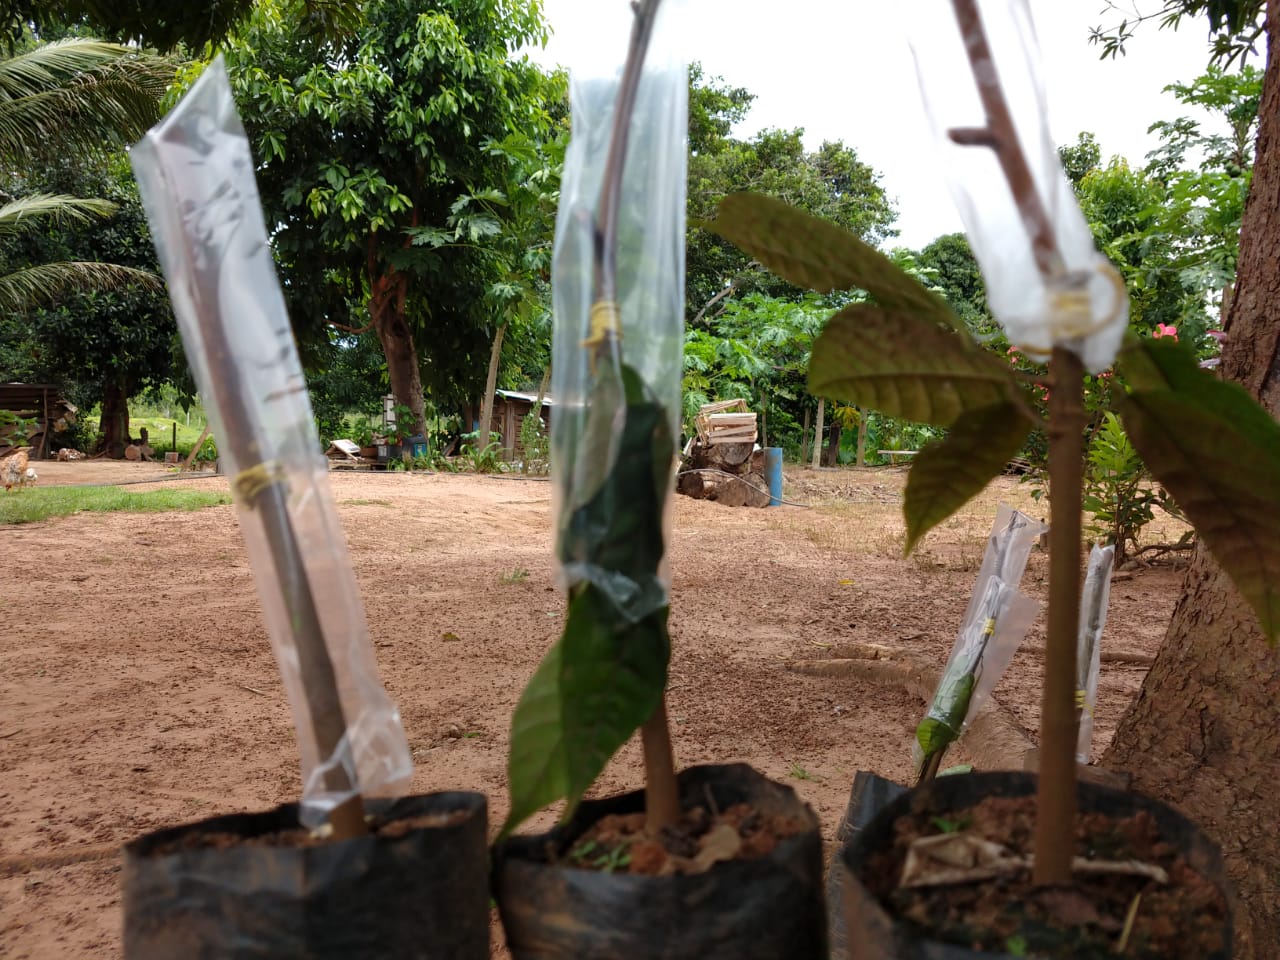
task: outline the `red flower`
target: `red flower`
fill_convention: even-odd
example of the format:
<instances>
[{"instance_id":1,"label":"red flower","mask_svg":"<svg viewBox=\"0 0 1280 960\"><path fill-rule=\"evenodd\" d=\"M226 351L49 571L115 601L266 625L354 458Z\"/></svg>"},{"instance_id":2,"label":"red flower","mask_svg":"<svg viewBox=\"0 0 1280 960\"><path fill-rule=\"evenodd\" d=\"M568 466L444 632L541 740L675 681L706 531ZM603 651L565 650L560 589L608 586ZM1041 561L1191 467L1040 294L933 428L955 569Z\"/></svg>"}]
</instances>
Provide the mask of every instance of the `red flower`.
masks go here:
<instances>
[{"instance_id":1,"label":"red flower","mask_svg":"<svg viewBox=\"0 0 1280 960\"><path fill-rule=\"evenodd\" d=\"M1153 338L1159 338L1170 337L1176 341L1178 340L1178 333L1175 325L1168 325L1160 323L1152 334Z\"/></svg>"}]
</instances>

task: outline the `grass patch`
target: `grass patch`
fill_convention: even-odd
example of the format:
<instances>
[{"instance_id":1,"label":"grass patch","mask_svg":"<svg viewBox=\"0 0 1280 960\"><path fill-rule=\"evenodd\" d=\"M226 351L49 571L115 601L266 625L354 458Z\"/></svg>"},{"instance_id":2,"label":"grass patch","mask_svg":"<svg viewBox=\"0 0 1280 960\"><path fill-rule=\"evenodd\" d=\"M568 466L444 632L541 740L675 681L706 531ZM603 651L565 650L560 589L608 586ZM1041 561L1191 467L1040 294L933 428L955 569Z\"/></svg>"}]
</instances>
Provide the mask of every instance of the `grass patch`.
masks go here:
<instances>
[{"instance_id":1,"label":"grass patch","mask_svg":"<svg viewBox=\"0 0 1280 960\"><path fill-rule=\"evenodd\" d=\"M118 487L73 488L69 487L26 488L0 497L0 526L42 521L57 516L65 516L83 512L115 512L148 513L195 510L231 502L230 495L220 492L170 489L145 492L130 492Z\"/></svg>"}]
</instances>

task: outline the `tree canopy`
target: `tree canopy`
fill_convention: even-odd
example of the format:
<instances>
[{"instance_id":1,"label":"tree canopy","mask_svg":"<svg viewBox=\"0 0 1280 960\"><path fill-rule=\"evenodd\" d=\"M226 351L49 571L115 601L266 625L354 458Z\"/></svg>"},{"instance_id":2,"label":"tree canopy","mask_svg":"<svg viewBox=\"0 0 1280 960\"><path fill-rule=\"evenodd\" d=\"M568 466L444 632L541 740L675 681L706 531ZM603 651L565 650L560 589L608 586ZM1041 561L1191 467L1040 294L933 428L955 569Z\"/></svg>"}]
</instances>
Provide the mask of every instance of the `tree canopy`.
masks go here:
<instances>
[{"instance_id":1,"label":"tree canopy","mask_svg":"<svg viewBox=\"0 0 1280 960\"><path fill-rule=\"evenodd\" d=\"M538 0L434 0L377 0L363 6L358 27L339 41L298 33L285 5L263 3L226 51L237 102L259 158L258 181L267 221L277 225L273 241L295 331L301 341L327 341L331 323L359 330L371 325L385 350L392 392L422 420L424 388L439 406L457 407L478 395L488 346L501 316L490 295L503 266L485 247L502 232L501 216L480 215L467 198L508 180L510 157L497 147L518 131L538 140L550 127L549 101L563 90L514 50L546 38Z\"/></svg>"},{"instance_id":2,"label":"tree canopy","mask_svg":"<svg viewBox=\"0 0 1280 960\"><path fill-rule=\"evenodd\" d=\"M802 292L753 267L750 260L725 240L698 228L698 221L711 218L719 201L729 193L748 190L778 197L841 225L871 243L879 243L895 235L896 209L879 182L879 175L859 158L856 151L840 142L824 142L816 152L805 149L802 129L762 131L746 141L731 136L732 127L745 118L754 98L746 89L728 86L721 78L707 78L697 63L691 71L690 110L690 151L688 181L687 314L697 322L714 298L752 290L796 298Z\"/></svg>"}]
</instances>

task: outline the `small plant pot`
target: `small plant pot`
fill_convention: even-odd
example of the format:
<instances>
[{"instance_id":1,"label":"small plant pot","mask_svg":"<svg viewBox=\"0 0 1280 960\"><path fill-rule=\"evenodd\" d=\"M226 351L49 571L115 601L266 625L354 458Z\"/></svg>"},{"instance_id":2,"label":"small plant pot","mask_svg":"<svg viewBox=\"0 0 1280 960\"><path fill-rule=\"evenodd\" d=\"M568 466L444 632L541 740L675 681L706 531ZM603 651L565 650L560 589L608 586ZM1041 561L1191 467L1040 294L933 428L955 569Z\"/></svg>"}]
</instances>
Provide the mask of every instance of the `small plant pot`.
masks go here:
<instances>
[{"instance_id":1,"label":"small plant pot","mask_svg":"<svg viewBox=\"0 0 1280 960\"><path fill-rule=\"evenodd\" d=\"M722 810L744 801L762 813L795 817L806 825L804 832L783 839L768 856L753 860L727 860L695 875L651 876L598 872L559 862L592 824L607 815L633 813L644 809L643 791L582 803L570 822L543 835L511 837L495 847L494 886L508 945L515 960L775 960L827 960L822 890L821 833L816 815L789 787L769 780L745 765L689 767L678 776L682 807L714 805Z\"/></svg>"},{"instance_id":2,"label":"small plant pot","mask_svg":"<svg viewBox=\"0 0 1280 960\"><path fill-rule=\"evenodd\" d=\"M1035 795L1037 775L1025 772L998 772L945 776L894 798L839 851L832 871L840 871L847 942L846 956L852 960L965 960L990 957L1009 958L1028 953L983 952L935 939L917 925L893 915L869 888L868 880L881 875L885 867L876 860L893 845L895 820L906 814L947 818L990 797L1018 798ZM1192 822L1166 805L1140 795L1080 781L1077 787L1080 814L1097 813L1121 819L1145 811L1154 821L1162 842L1171 845L1201 877L1213 884L1222 895L1227 908L1222 919L1222 948L1197 955L1205 960L1230 960L1232 939L1229 886L1219 848ZM1030 955L1055 956L1028 945ZM1055 955L1074 958L1085 954L1072 951Z\"/></svg>"},{"instance_id":3,"label":"small plant pot","mask_svg":"<svg viewBox=\"0 0 1280 960\"><path fill-rule=\"evenodd\" d=\"M880 810L898 797L907 792L909 788L867 771L857 771L851 789L848 805L836 831L835 840L842 848L871 823ZM833 859L826 881L826 901L829 924L830 956L834 959L848 957L848 937L843 908L843 890L845 873Z\"/></svg>"},{"instance_id":4,"label":"small plant pot","mask_svg":"<svg viewBox=\"0 0 1280 960\"><path fill-rule=\"evenodd\" d=\"M286 846L265 839L298 828L298 807L290 804L265 813L228 815L159 831L131 841L123 848L124 960L293 960L329 958L349 960L488 960L489 908L486 798L476 793L452 792L405 798L371 807L383 825L376 834L351 840Z\"/></svg>"}]
</instances>

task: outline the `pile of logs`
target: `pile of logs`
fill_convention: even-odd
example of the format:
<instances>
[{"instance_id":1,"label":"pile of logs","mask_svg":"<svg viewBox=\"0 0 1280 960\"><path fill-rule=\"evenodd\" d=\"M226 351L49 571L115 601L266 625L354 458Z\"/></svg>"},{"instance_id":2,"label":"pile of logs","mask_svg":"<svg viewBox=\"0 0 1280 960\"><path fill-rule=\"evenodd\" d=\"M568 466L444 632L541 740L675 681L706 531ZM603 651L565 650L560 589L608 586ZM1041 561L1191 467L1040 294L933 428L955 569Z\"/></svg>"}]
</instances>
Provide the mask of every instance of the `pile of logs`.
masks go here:
<instances>
[{"instance_id":1,"label":"pile of logs","mask_svg":"<svg viewBox=\"0 0 1280 960\"><path fill-rule=\"evenodd\" d=\"M770 502L763 450L756 449L756 413L749 412L744 399L709 404L702 407L695 421L698 432L686 447L677 479L677 492L698 499L707 499L729 506L765 507Z\"/></svg>"}]
</instances>

